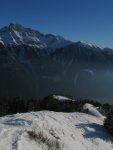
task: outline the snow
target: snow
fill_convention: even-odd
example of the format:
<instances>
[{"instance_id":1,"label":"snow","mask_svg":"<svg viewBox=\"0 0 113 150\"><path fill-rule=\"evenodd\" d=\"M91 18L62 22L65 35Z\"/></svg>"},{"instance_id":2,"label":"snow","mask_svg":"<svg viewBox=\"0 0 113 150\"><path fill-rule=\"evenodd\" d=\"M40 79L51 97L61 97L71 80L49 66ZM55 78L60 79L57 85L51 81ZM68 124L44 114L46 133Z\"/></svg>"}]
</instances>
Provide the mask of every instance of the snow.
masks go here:
<instances>
[{"instance_id":1,"label":"snow","mask_svg":"<svg viewBox=\"0 0 113 150\"><path fill-rule=\"evenodd\" d=\"M93 44L90 43L86 41L80 41L81 44L88 47L93 47Z\"/></svg>"},{"instance_id":2,"label":"snow","mask_svg":"<svg viewBox=\"0 0 113 150\"><path fill-rule=\"evenodd\" d=\"M73 100L69 98L68 97L57 95L53 95L53 98L61 101L64 100ZM74 101L75 101L75 100L74 99Z\"/></svg>"},{"instance_id":3,"label":"snow","mask_svg":"<svg viewBox=\"0 0 113 150\"><path fill-rule=\"evenodd\" d=\"M100 119L103 120L106 118L98 111L98 106L97 108L90 104L86 103L83 107L84 110L88 110L88 114L95 116Z\"/></svg>"},{"instance_id":4,"label":"snow","mask_svg":"<svg viewBox=\"0 0 113 150\"><path fill-rule=\"evenodd\" d=\"M96 108L91 105L87 104L83 107L89 109L91 113L89 114L74 112L76 113L68 113L56 112L48 111L30 112L28 113L11 115L3 117L0 118L0 150L45 150L49 149L47 143L39 142L38 140L30 139L29 134L28 136L28 131L32 131L36 133L37 134L41 132L43 136L47 138L47 142L53 142L56 140L59 144L60 148L57 149L62 150L75 150L75 148L78 150L112 150L113 148L113 137L107 132L103 126L103 121L104 117L100 115Z\"/></svg>"},{"instance_id":5,"label":"snow","mask_svg":"<svg viewBox=\"0 0 113 150\"><path fill-rule=\"evenodd\" d=\"M103 50L103 48L96 45L90 43L86 41L79 41L75 43L81 47L90 48L95 48Z\"/></svg>"},{"instance_id":6,"label":"snow","mask_svg":"<svg viewBox=\"0 0 113 150\"><path fill-rule=\"evenodd\" d=\"M1 39L0 37L0 43L4 45L4 43Z\"/></svg>"}]
</instances>

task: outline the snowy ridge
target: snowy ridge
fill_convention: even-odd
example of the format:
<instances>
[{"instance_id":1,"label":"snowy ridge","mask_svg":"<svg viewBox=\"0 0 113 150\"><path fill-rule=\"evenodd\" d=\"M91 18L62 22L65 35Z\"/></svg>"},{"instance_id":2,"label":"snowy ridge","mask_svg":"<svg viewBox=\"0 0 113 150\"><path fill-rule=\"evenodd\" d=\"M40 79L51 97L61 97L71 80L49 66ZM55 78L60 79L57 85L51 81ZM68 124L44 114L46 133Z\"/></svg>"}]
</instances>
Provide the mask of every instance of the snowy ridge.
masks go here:
<instances>
[{"instance_id":1,"label":"snowy ridge","mask_svg":"<svg viewBox=\"0 0 113 150\"><path fill-rule=\"evenodd\" d=\"M53 98L59 100L60 101L67 100L76 101L74 100L64 96L54 95L53 94Z\"/></svg>"},{"instance_id":2,"label":"snowy ridge","mask_svg":"<svg viewBox=\"0 0 113 150\"><path fill-rule=\"evenodd\" d=\"M104 129L103 124L103 119L97 115L93 115L89 114L74 112L76 113L49 112L51 111L42 111L38 112L33 112L22 114L17 114L4 117L0 118L0 150L45 150L50 149L54 150L56 148L55 147L52 148L48 147L53 145L50 143L54 143L54 146L56 145L55 142L57 142L56 150L75 150L75 148L78 150L107 150L105 149L112 150L113 148L113 137ZM35 138L30 138L29 133L32 133L32 131ZM87 104L86 107L90 108L92 111L92 106ZM46 142L41 141L40 139L44 139ZM97 109L93 107L93 112Z\"/></svg>"},{"instance_id":3,"label":"snowy ridge","mask_svg":"<svg viewBox=\"0 0 113 150\"><path fill-rule=\"evenodd\" d=\"M4 44L5 46L9 45L13 46L17 46L26 45L34 48L45 49L49 48L50 49L63 48L69 45L74 44L80 47L81 48L94 49L98 51L99 50L104 50L107 54L112 55L113 55L113 49L108 48L104 48L90 43L85 41L82 41L74 42L64 39L62 36L50 34L44 34L36 30L30 28L26 28L23 26L19 24L14 24L12 23L8 26L3 27L5 28L0 29L0 43Z\"/></svg>"},{"instance_id":4,"label":"snowy ridge","mask_svg":"<svg viewBox=\"0 0 113 150\"><path fill-rule=\"evenodd\" d=\"M83 107L84 110L88 110L88 114L95 116L98 118L100 118L102 120L106 119L105 118L97 109L99 108L95 108L93 105L86 103Z\"/></svg>"},{"instance_id":5,"label":"snowy ridge","mask_svg":"<svg viewBox=\"0 0 113 150\"><path fill-rule=\"evenodd\" d=\"M50 34L45 35L40 32L33 29L23 27L22 25L18 24L10 24L10 25L5 27L0 30L0 37L4 44L7 45L24 45L22 44L26 45L40 48L41 49L49 47L52 48L57 48L64 47L72 43L71 41L66 40L62 37L61 36L57 36Z\"/></svg>"},{"instance_id":6,"label":"snowy ridge","mask_svg":"<svg viewBox=\"0 0 113 150\"><path fill-rule=\"evenodd\" d=\"M80 47L84 47L89 49L90 48L105 49L103 48L93 44L86 41L79 41L74 44L76 44Z\"/></svg>"},{"instance_id":7,"label":"snowy ridge","mask_svg":"<svg viewBox=\"0 0 113 150\"><path fill-rule=\"evenodd\" d=\"M41 49L49 47L50 48L54 49L58 48L62 48L74 43L74 42L64 39L62 36L50 34L44 34L36 30L30 28L26 28L23 26L19 24L14 24L12 23L8 26L6 26L0 29L0 42L5 45L24 45L22 44L26 45L36 47ZM113 53L113 49L108 48L104 48L90 43L86 41L81 41L75 42L75 44L82 48L92 48L104 50L108 52L108 54L109 54Z\"/></svg>"}]
</instances>

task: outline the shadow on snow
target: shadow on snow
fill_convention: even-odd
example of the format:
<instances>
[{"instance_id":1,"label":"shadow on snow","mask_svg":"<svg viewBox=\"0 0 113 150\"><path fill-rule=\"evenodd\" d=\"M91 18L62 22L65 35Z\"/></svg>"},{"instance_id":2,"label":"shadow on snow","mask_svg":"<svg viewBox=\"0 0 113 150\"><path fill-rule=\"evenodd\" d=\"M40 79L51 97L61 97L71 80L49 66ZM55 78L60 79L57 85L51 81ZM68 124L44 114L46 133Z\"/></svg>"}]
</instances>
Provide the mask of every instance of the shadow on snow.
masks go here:
<instances>
[{"instance_id":1,"label":"shadow on snow","mask_svg":"<svg viewBox=\"0 0 113 150\"><path fill-rule=\"evenodd\" d=\"M74 125L78 128L84 129L84 134L82 135L86 138L93 138L94 139L99 138L105 141L109 141L113 143L113 136L110 134L108 132L104 127L105 126L98 124L94 123L90 123L86 124L82 123L78 125Z\"/></svg>"}]
</instances>

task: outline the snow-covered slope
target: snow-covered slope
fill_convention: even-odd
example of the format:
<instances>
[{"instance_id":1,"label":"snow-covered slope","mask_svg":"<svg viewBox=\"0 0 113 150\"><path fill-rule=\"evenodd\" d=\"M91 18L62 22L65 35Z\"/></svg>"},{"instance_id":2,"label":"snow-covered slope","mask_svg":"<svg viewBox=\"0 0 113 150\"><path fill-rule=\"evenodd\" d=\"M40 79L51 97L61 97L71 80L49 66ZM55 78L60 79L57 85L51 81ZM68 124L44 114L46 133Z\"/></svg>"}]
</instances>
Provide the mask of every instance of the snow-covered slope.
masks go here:
<instances>
[{"instance_id":1,"label":"snow-covered slope","mask_svg":"<svg viewBox=\"0 0 113 150\"><path fill-rule=\"evenodd\" d=\"M65 96L55 95L52 96L52 97L57 100L61 101L65 100L63 101L67 100L76 101L72 99Z\"/></svg>"},{"instance_id":2,"label":"snow-covered slope","mask_svg":"<svg viewBox=\"0 0 113 150\"><path fill-rule=\"evenodd\" d=\"M104 120L105 117L98 111L98 108L95 108L93 105L86 103L83 107L84 110L87 110L87 113L91 115L96 116L96 117L102 119L100 120Z\"/></svg>"},{"instance_id":3,"label":"snow-covered slope","mask_svg":"<svg viewBox=\"0 0 113 150\"><path fill-rule=\"evenodd\" d=\"M62 37L61 36L57 36L50 34L45 35L40 32L30 28L26 28L19 24L10 24L10 25L5 27L0 30L0 38L6 46L9 45L17 46L20 45L24 45L22 44L29 46L36 47L41 49L49 47L52 48L58 48L66 46L72 43L71 41L66 40Z\"/></svg>"},{"instance_id":4,"label":"snow-covered slope","mask_svg":"<svg viewBox=\"0 0 113 150\"><path fill-rule=\"evenodd\" d=\"M38 112L33 112L22 114L17 114L4 117L0 118L0 150L48 150L76 150L74 149L81 150L112 150L113 148L113 137L104 129L103 125L103 121L100 117L83 113L77 113L79 112L71 113L66 113L45 111L42 111Z\"/></svg>"}]
</instances>

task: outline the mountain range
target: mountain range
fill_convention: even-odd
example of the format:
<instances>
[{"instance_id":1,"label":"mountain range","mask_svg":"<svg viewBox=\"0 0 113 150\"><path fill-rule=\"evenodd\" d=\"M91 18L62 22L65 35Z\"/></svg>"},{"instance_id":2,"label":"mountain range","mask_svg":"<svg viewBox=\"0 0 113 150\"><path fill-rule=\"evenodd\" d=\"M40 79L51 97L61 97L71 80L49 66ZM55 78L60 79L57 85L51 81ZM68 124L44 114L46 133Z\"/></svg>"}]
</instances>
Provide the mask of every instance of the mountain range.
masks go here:
<instances>
[{"instance_id":1,"label":"mountain range","mask_svg":"<svg viewBox=\"0 0 113 150\"><path fill-rule=\"evenodd\" d=\"M30 28L26 28L19 24L14 24L12 23L8 26L4 27L0 29L0 91L0 97L12 97L19 96L33 98L41 98L50 94L55 93L70 95L77 98L87 98L112 102L113 96L112 92L113 86L113 49L108 48L104 48L82 41L74 42L66 39L58 35L48 34L44 34L36 30Z\"/></svg>"}]
</instances>

